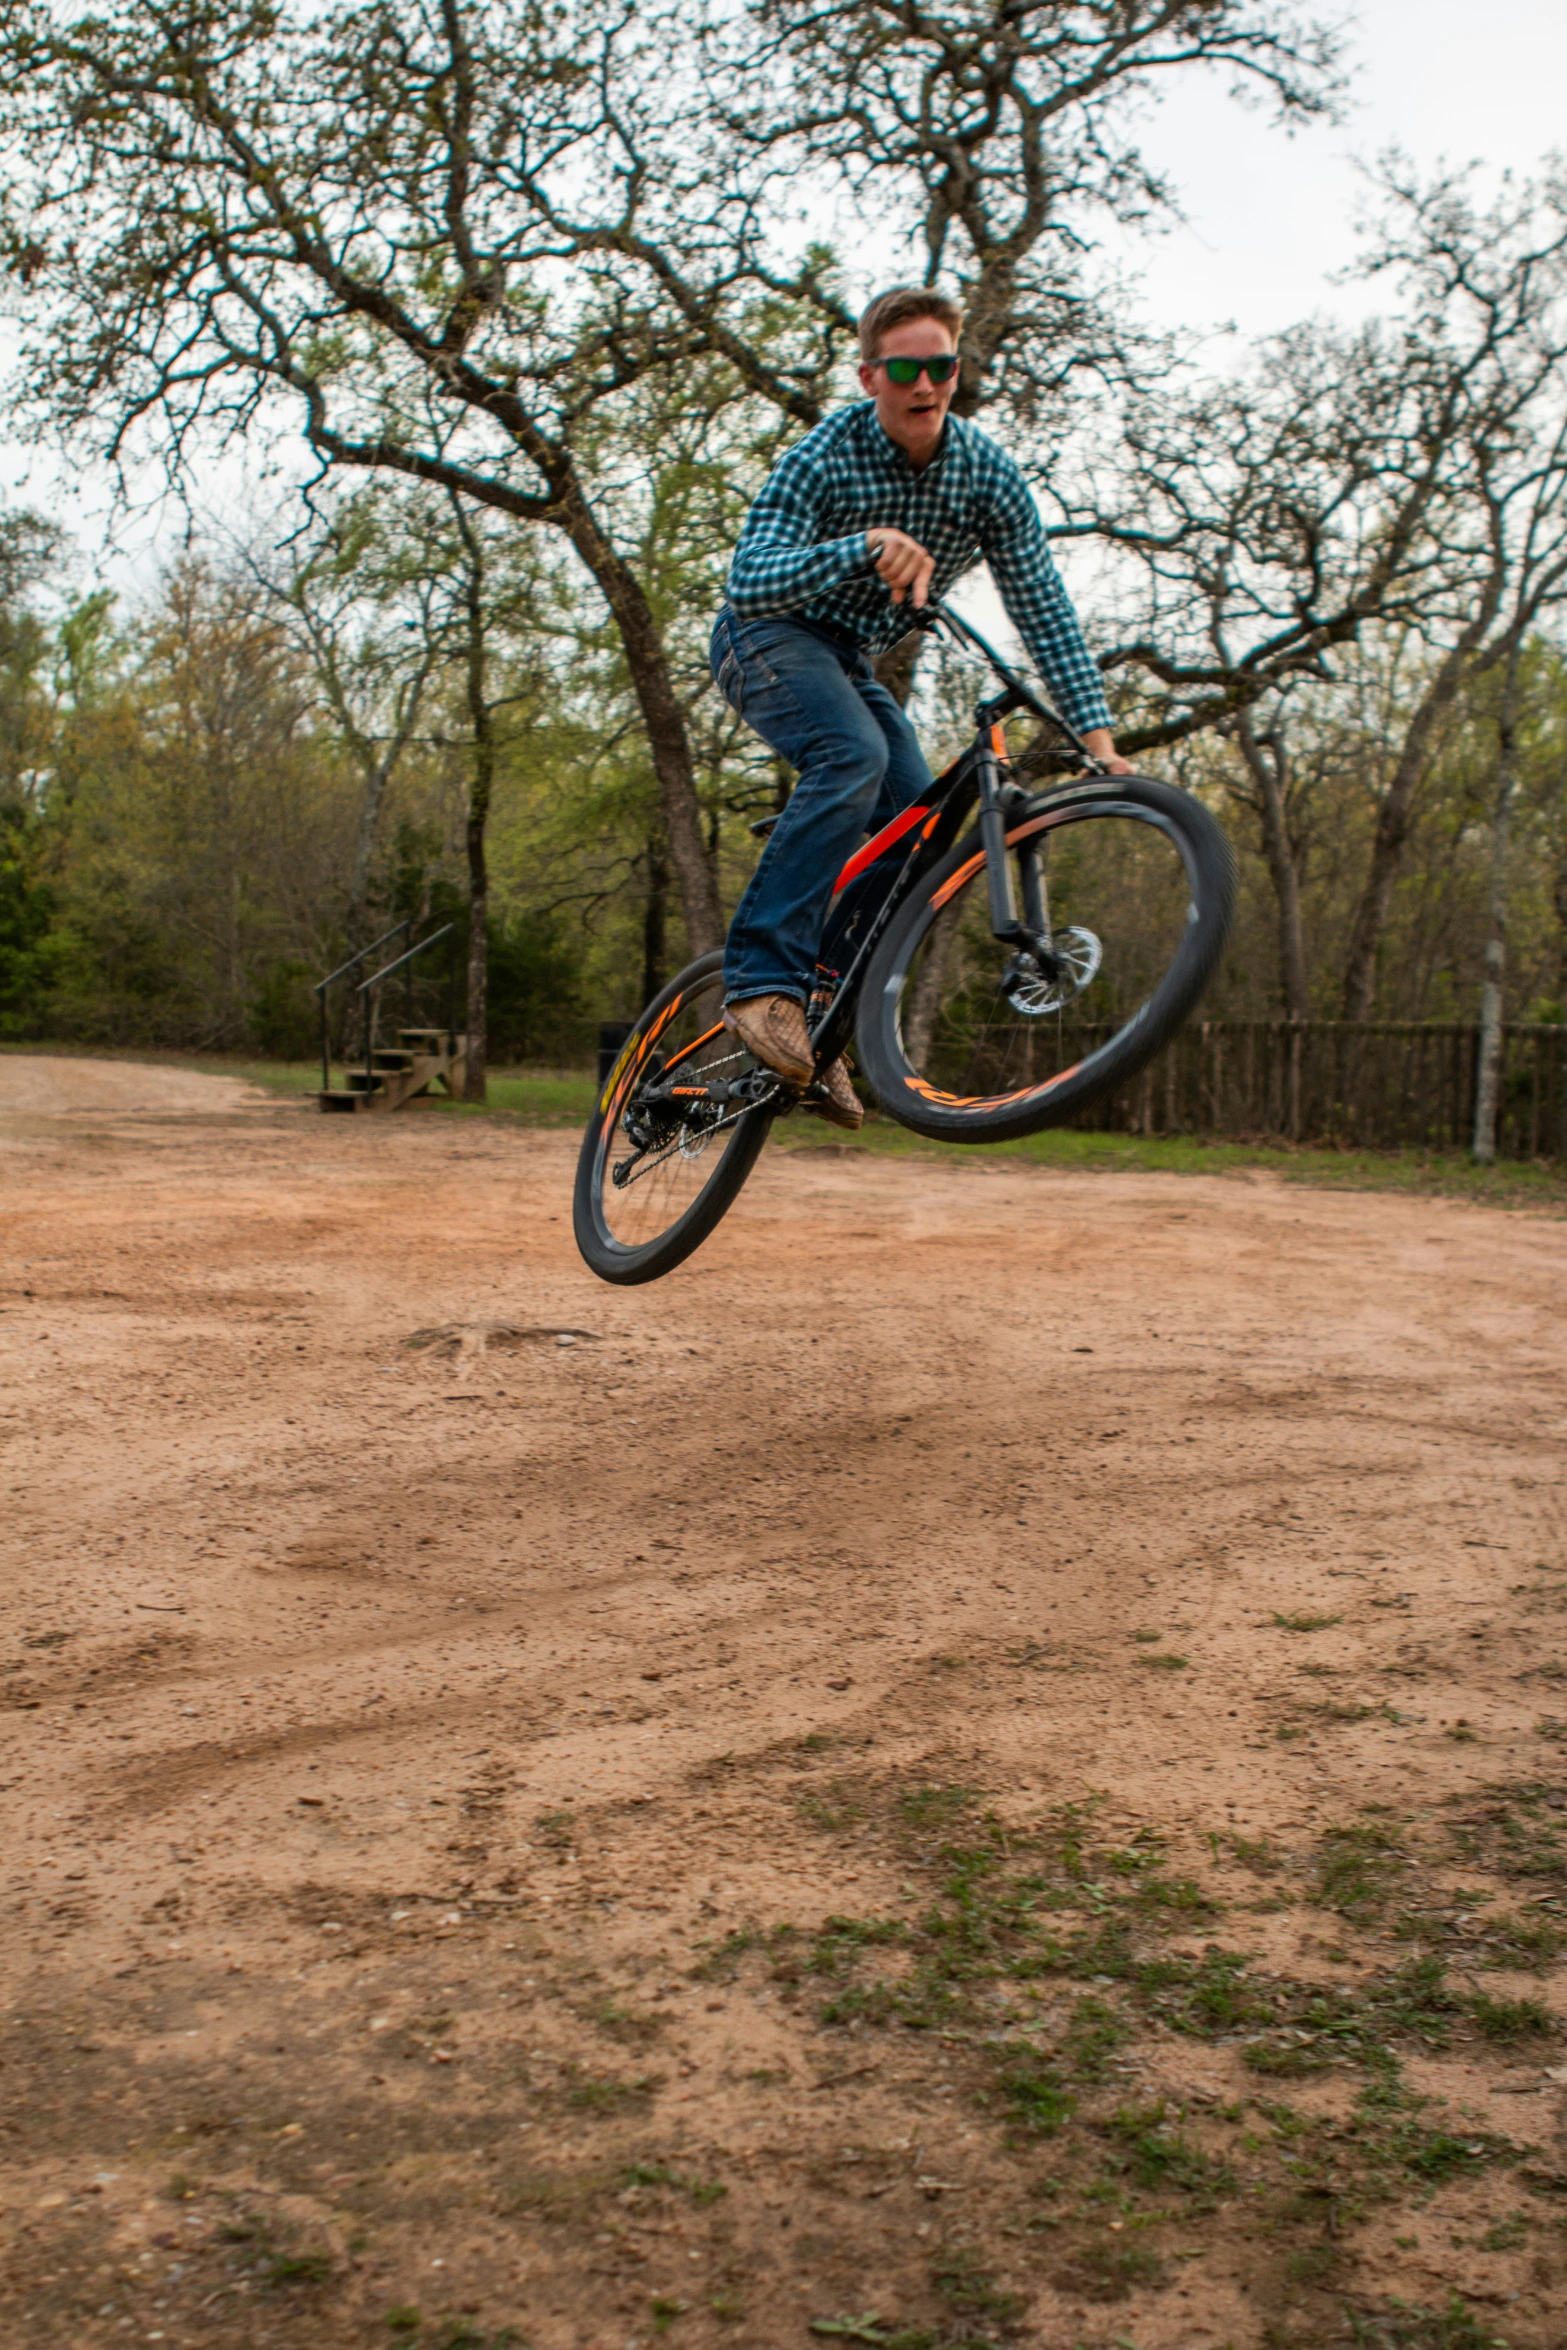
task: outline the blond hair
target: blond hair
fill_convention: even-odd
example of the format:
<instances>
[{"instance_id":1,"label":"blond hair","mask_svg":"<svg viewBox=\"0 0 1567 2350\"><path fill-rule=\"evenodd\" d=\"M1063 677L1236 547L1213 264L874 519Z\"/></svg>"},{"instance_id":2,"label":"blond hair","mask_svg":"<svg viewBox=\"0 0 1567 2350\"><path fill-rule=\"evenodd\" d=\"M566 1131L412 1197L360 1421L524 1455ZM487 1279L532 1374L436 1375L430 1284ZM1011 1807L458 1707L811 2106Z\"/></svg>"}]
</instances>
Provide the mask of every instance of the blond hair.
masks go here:
<instances>
[{"instance_id":1,"label":"blond hair","mask_svg":"<svg viewBox=\"0 0 1567 2350\"><path fill-rule=\"evenodd\" d=\"M881 337L900 325L922 318L933 318L947 329L956 344L961 334L964 316L962 305L955 299L929 287L906 286L893 288L875 297L863 311L857 327L862 360L869 364L878 357Z\"/></svg>"}]
</instances>

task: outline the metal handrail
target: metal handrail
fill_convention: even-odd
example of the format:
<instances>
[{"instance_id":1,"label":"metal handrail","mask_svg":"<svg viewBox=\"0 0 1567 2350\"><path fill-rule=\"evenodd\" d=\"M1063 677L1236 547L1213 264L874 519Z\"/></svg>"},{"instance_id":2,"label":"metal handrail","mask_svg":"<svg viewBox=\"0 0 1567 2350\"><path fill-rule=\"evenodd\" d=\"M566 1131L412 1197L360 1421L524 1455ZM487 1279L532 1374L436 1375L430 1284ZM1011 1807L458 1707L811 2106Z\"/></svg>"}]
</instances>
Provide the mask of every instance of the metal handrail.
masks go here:
<instances>
[{"instance_id":1,"label":"metal handrail","mask_svg":"<svg viewBox=\"0 0 1567 2350\"><path fill-rule=\"evenodd\" d=\"M357 985L355 992L365 999L365 1091L367 1098L373 1088L375 1037L375 1002L371 993L380 983L440 941L454 934L455 924L449 923L412 946L403 954ZM449 952L447 1049L450 1056L455 1050L455 961Z\"/></svg>"},{"instance_id":2,"label":"metal handrail","mask_svg":"<svg viewBox=\"0 0 1567 2350\"><path fill-rule=\"evenodd\" d=\"M335 970L314 985L320 1008L322 1063L322 1091L330 1091L330 1059L328 989L393 937L408 934L412 928L412 918L405 918L365 946Z\"/></svg>"},{"instance_id":3,"label":"metal handrail","mask_svg":"<svg viewBox=\"0 0 1567 2350\"><path fill-rule=\"evenodd\" d=\"M403 954L357 985L356 992L362 994L394 973L441 939L449 935L455 926L449 922L439 930L416 943Z\"/></svg>"}]
</instances>

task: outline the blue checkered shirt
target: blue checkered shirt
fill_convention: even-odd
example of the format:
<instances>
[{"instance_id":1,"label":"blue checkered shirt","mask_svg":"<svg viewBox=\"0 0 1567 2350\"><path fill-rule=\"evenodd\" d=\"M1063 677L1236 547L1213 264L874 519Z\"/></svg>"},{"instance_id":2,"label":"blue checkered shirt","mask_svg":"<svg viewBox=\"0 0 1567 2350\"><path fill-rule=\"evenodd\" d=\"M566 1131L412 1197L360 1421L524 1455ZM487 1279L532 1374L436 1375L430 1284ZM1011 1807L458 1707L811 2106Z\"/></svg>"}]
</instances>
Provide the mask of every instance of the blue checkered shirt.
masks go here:
<instances>
[{"instance_id":1,"label":"blue checkered shirt","mask_svg":"<svg viewBox=\"0 0 1567 2350\"><path fill-rule=\"evenodd\" d=\"M893 526L916 540L935 560L931 592L939 598L980 555L985 558L1009 614L1060 710L1080 733L1111 725L1101 679L1049 550L1028 485L1015 462L973 424L949 415L938 455L916 472L866 401L828 418L780 459L750 510L728 574L728 599L741 618L793 614L846 630L871 654L885 649L907 632L907 605L895 605L866 548L866 530Z\"/></svg>"}]
</instances>

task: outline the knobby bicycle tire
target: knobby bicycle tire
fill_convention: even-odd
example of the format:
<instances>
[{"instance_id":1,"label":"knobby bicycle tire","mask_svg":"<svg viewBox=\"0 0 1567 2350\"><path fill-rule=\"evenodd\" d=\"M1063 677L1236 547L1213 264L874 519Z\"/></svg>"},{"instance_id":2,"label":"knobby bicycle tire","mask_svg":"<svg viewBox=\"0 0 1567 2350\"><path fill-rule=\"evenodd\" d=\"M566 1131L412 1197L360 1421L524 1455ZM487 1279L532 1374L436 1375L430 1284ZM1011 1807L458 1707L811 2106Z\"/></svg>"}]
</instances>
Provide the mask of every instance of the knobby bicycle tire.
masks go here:
<instances>
[{"instance_id":1,"label":"knobby bicycle tire","mask_svg":"<svg viewBox=\"0 0 1567 2350\"><path fill-rule=\"evenodd\" d=\"M600 1095L581 1142L574 1195L573 1224L579 1250L588 1266L604 1281L629 1286L654 1280L678 1266L706 1239L738 1196L763 1146L775 1112L771 1104L747 1109L724 1127L675 1138L639 1160L621 1122L634 1105L637 1085L681 1033L682 1022L698 1027L717 1016L722 997L723 953L717 950L687 965L643 1010ZM662 1206L662 1190L651 1192L639 1226L636 1220L639 1180L657 1186L667 1170L685 1187ZM633 1158L633 1172L622 1189L614 1181L617 1147ZM737 1045L726 1039L710 1049L754 1066ZM631 1215L621 1215L622 1202L630 1203Z\"/></svg>"},{"instance_id":2,"label":"knobby bicycle tire","mask_svg":"<svg viewBox=\"0 0 1567 2350\"><path fill-rule=\"evenodd\" d=\"M1168 957L1124 1017L1109 990L1123 974L1109 957L1104 978L1113 1033L1071 1066L1022 1080L996 1042L985 1014L1002 975L962 966L1007 953L993 941L984 907L985 859L976 827L924 879L892 921L870 964L858 1009L856 1040L860 1067L886 1111L926 1137L979 1143L1014 1139L1064 1122L1137 1073L1182 1026L1212 978L1228 936L1235 895L1234 855L1222 829L1196 799L1157 778L1084 777L1031 799L1008 819L1009 854L1050 857L1079 825L1120 825L1144 827L1170 872L1161 882L1168 935L1150 945L1125 913L1123 966L1137 976L1138 959ZM933 977L923 1030L911 1011L912 978L927 942L933 958L938 919L956 928L965 905L971 909L956 978ZM1008 1052L1031 1067L1038 1026L1031 1035L1010 996L1004 1017ZM1090 941L1096 955L1104 952L1094 932L1078 929L1065 935ZM1082 997L1082 1016L1102 1016L1091 992ZM1182 875L1187 896L1184 917L1177 910ZM1115 919L1114 891L1101 883Z\"/></svg>"}]
</instances>

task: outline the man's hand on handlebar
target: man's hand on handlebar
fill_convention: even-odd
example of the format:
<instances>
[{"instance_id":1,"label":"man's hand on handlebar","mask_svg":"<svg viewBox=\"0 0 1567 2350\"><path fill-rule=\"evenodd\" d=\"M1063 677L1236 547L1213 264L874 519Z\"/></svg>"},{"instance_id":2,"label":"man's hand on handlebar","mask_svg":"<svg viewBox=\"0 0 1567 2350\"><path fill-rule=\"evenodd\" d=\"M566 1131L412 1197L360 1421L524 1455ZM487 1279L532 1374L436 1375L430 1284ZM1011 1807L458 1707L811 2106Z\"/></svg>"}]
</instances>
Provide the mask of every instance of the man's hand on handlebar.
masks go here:
<instances>
[{"instance_id":1,"label":"man's hand on handlebar","mask_svg":"<svg viewBox=\"0 0 1567 2350\"><path fill-rule=\"evenodd\" d=\"M1085 747L1107 772L1114 775L1131 774L1133 770L1130 763L1116 752L1112 735L1108 729L1096 728L1086 733L1082 739Z\"/></svg>"},{"instance_id":2,"label":"man's hand on handlebar","mask_svg":"<svg viewBox=\"0 0 1567 2350\"><path fill-rule=\"evenodd\" d=\"M894 603L900 605L908 594L916 611L926 606L935 560L912 537L892 527L877 527L865 531L867 551L876 558L875 571L889 585Z\"/></svg>"}]
</instances>

